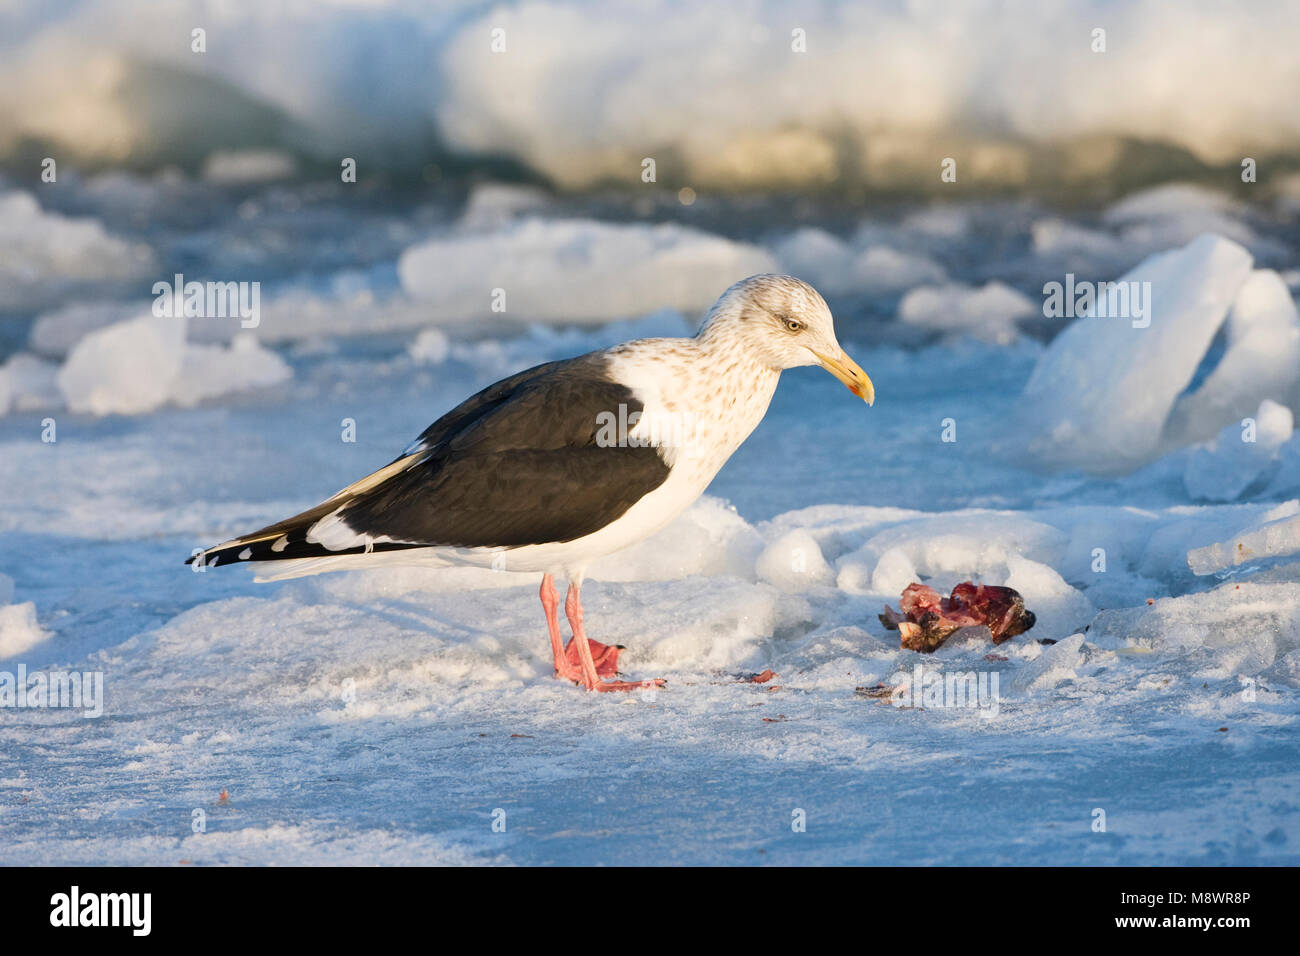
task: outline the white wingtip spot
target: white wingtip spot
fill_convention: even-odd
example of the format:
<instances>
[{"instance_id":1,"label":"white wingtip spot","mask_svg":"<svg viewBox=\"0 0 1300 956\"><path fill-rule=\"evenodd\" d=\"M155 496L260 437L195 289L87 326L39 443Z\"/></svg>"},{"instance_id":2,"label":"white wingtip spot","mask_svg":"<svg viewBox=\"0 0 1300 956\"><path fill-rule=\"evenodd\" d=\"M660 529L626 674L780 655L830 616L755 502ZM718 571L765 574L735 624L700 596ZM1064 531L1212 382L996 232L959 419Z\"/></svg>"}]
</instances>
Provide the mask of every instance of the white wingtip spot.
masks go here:
<instances>
[{"instance_id":1,"label":"white wingtip spot","mask_svg":"<svg viewBox=\"0 0 1300 956\"><path fill-rule=\"evenodd\" d=\"M271 550L276 553L282 552L286 547L288 543L288 534L281 536L272 543Z\"/></svg>"},{"instance_id":2,"label":"white wingtip spot","mask_svg":"<svg viewBox=\"0 0 1300 956\"><path fill-rule=\"evenodd\" d=\"M247 560L251 557L252 553L251 548L247 547L241 551L238 556L240 560Z\"/></svg>"}]
</instances>

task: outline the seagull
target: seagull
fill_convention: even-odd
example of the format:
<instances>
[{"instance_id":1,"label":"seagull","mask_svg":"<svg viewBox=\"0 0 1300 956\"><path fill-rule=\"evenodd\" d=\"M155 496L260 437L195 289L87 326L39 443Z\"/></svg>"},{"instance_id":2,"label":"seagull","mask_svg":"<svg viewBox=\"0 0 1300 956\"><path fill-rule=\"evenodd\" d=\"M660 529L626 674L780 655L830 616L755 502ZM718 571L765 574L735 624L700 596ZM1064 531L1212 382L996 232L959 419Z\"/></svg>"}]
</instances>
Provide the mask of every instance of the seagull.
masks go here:
<instances>
[{"instance_id":1,"label":"seagull","mask_svg":"<svg viewBox=\"0 0 1300 956\"><path fill-rule=\"evenodd\" d=\"M705 316L695 337L644 339L527 369L485 388L435 421L398 458L307 511L190 556L205 567L252 562L279 562L259 580L276 580L330 571L402 564L441 567L465 565L543 573L539 595L547 618L555 676L599 693L662 687L664 680L616 681L620 649L586 637L580 587L591 562L650 537L685 511L762 420L784 369L820 364L869 405L875 401L872 380L838 345L830 309L814 287L789 275L751 275L727 289ZM573 640L562 644L555 576L569 581L564 607Z\"/></svg>"}]
</instances>

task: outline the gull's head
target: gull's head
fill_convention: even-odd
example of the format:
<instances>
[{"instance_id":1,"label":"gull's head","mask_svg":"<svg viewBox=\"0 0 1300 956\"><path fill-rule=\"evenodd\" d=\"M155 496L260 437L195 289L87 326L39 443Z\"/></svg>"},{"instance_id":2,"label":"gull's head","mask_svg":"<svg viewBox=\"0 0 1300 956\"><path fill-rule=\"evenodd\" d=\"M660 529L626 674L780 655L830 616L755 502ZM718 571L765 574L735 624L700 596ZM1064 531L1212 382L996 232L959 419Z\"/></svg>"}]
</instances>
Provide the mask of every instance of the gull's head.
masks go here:
<instances>
[{"instance_id":1,"label":"gull's head","mask_svg":"<svg viewBox=\"0 0 1300 956\"><path fill-rule=\"evenodd\" d=\"M820 294L809 284L793 277L778 275L755 275L736 283L723 294L705 318L698 336L702 341L744 350L768 367L778 370L811 365L823 367L869 404L874 402L874 388L868 376L841 348L835 334L831 312Z\"/></svg>"}]
</instances>

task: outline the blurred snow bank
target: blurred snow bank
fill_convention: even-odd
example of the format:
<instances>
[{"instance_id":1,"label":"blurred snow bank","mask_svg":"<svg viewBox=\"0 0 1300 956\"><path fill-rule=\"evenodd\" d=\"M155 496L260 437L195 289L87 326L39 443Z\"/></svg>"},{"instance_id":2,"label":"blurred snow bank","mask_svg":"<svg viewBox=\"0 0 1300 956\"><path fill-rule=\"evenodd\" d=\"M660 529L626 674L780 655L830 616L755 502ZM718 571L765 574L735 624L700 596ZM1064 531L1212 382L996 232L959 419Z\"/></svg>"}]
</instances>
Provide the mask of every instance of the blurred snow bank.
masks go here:
<instances>
[{"instance_id":1,"label":"blurred snow bank","mask_svg":"<svg viewBox=\"0 0 1300 956\"><path fill-rule=\"evenodd\" d=\"M611 181L637 183L643 156L663 156L660 175L701 187L818 187L845 182L930 184L936 155L960 157L961 182L1019 184L1052 171L1070 183L1145 167L1133 151L1150 142L1150 161L1167 161L1171 153L1217 164L1295 148L1300 127L1292 101L1298 16L1291 4L1255 5L1248 13L1202 2L1193 16L1159 0L1117 6L1098 0L1053 7L1021 3L959 6L945 12L941 31L928 4L765 2L738 9L720 0L650 0L593 17L583 0L493 5L469 0L433 5L407 0L316 5L228 2L214 18L204 0L116 0L51 7L41 0L8 3L6 53L0 76L0 154L31 140L52 142L61 154L117 163L191 159L214 150L283 149L323 158L354 155L371 164L413 165L438 141L456 154L507 156L569 188ZM159 45L157 36L188 37L195 24L205 24L208 52L196 57L185 42ZM1102 22L1110 33L1109 49L1094 53L1092 32ZM1078 145L1081 158L1060 162L1061 143ZM486 38L504 29L506 50L495 54ZM893 95L863 98L860 91L883 86ZM958 120L978 113L978 130Z\"/></svg>"},{"instance_id":2,"label":"blurred snow bank","mask_svg":"<svg viewBox=\"0 0 1300 956\"><path fill-rule=\"evenodd\" d=\"M1038 314L1039 309L1028 297L1004 284L996 281L975 289L959 285L914 288L899 302L898 317L905 324L948 333L961 333L995 344L1009 344L1019 336L1018 320Z\"/></svg>"},{"instance_id":3,"label":"blurred snow bank","mask_svg":"<svg viewBox=\"0 0 1300 956\"><path fill-rule=\"evenodd\" d=\"M281 151L266 149L236 151L214 151L206 158L202 171L202 178L215 183L230 184L244 184L268 182L287 178L296 172L297 166L292 156Z\"/></svg>"},{"instance_id":4,"label":"blurred snow bank","mask_svg":"<svg viewBox=\"0 0 1300 956\"><path fill-rule=\"evenodd\" d=\"M759 248L677 225L615 224L590 220L546 220L530 217L494 230L437 237L405 250L397 265L405 292L433 308L442 322L506 313L529 321L597 324L662 308L698 313L713 303L724 288L751 274L776 271L776 262Z\"/></svg>"},{"instance_id":5,"label":"blurred snow bank","mask_svg":"<svg viewBox=\"0 0 1300 956\"><path fill-rule=\"evenodd\" d=\"M1027 325L1044 329L1037 285L1045 275L1108 277L1202 224L1239 239L1262 261L1285 261L1275 242L1254 234L1261 212L1222 195L1182 183L1125 196L1093 225L1040 217L1031 206L984 202L928 205L897 218L867 214L843 237L815 227L786 228L783 220L750 243L686 225L564 217L554 196L534 187L486 181L471 188L459 219L428 225L424 217L362 216L330 204L315 209L320 227L287 258L279 223L248 231L286 204L314 202L310 184L299 193L273 181L240 202L240 216L196 237L177 238L170 229L148 233L155 250L139 247L147 261L199 257L206 273L238 277L262 262L287 273L264 285L258 339L266 344L456 326L470 337L517 335L528 323L597 326L670 308L687 315L691 326L729 283L760 270L785 272L803 277L851 313L863 307L882 317L895 310L898 322L879 325L882 333L906 344L971 339L1009 345ZM1217 402L1219 379L1246 376L1257 382L1260 399L1276 394L1268 380L1287 379L1300 349L1291 330L1293 309L1283 279L1260 269L1249 294L1244 289L1226 324L1235 352L1215 373L1215 383L1173 409L1168 430L1174 446L1211 438L1224 423L1200 413L1200 404ZM223 185L173 172L150 177L108 174L60 185L71 207L97 210L115 224L170 223L183 233L194 210L210 216L230 203ZM44 308L29 330L29 348L45 358L63 357L87 333L141 313L148 300L120 301L96 293L93 300L50 281L30 306ZM277 154L214 153L213 166L251 177L273 176ZM39 229L35 240L16 235L10 240L18 271L32 271L46 252ZM187 335L196 342L228 344L238 329L229 323L193 323ZM137 297L165 269L121 274L109 292ZM375 259L355 258L361 248L375 252Z\"/></svg>"},{"instance_id":6,"label":"blurred snow bank","mask_svg":"<svg viewBox=\"0 0 1300 956\"><path fill-rule=\"evenodd\" d=\"M110 236L99 221L91 218L72 218L44 211L32 195L16 191L0 194L0 309L31 308L58 301L70 288L98 282L144 277L157 268L149 247Z\"/></svg>"},{"instance_id":7,"label":"blurred snow bank","mask_svg":"<svg viewBox=\"0 0 1300 956\"><path fill-rule=\"evenodd\" d=\"M898 249L879 241L846 242L819 228L803 227L783 237L773 245L772 251L785 271L803 278L824 293L895 294L923 283L936 283L946 280L945 270L925 253Z\"/></svg>"},{"instance_id":8,"label":"blurred snow bank","mask_svg":"<svg viewBox=\"0 0 1300 956\"><path fill-rule=\"evenodd\" d=\"M57 407L61 402L56 381L58 366L26 353L17 353L0 365L0 417L12 410L18 412Z\"/></svg>"}]
</instances>

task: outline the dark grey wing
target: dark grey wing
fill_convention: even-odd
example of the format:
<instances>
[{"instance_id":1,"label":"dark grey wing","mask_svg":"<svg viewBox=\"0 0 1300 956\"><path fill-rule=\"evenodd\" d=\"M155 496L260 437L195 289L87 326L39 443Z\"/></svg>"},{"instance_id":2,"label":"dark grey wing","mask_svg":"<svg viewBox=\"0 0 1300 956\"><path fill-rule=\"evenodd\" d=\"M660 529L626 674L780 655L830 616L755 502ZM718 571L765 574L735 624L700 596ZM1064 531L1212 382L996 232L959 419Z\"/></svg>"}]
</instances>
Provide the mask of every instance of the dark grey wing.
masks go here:
<instances>
[{"instance_id":1,"label":"dark grey wing","mask_svg":"<svg viewBox=\"0 0 1300 956\"><path fill-rule=\"evenodd\" d=\"M309 557L362 552L363 545L332 551L306 541L307 531L321 518L337 511L343 526L359 535L395 539L372 544L373 550L423 546L508 547L575 540L610 524L667 478L669 468L655 447L599 442L603 414L624 420L644 408L628 387L609 379L603 355L594 354L538 366L485 388L431 425L403 457L308 511L205 553L207 564Z\"/></svg>"}]
</instances>

